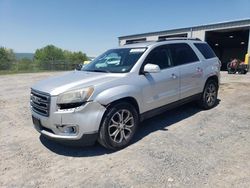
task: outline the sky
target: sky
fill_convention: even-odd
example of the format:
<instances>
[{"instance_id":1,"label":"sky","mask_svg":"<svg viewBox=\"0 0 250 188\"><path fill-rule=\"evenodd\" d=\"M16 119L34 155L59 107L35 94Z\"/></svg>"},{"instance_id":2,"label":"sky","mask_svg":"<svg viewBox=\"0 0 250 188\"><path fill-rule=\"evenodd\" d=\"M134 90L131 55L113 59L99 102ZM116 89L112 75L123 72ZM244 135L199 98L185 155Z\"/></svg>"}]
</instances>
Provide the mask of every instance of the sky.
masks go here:
<instances>
[{"instance_id":1,"label":"sky","mask_svg":"<svg viewBox=\"0 0 250 188\"><path fill-rule=\"evenodd\" d=\"M118 37L126 35L179 28L211 23L218 22L250 18L250 0L0 0L0 45L12 49L16 52L29 52L34 53L36 49L41 48L49 44L52 44L63 49L74 51L82 51L89 56L96 56L110 48L118 46Z\"/></svg>"}]
</instances>

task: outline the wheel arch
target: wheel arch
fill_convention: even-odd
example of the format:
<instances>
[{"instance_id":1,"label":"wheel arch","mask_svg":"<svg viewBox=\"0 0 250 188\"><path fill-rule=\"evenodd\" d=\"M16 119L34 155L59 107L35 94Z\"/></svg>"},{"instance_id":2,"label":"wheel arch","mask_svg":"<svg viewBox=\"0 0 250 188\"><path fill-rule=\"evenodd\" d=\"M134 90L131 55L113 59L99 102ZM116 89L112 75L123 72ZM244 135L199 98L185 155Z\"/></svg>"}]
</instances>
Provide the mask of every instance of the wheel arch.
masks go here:
<instances>
[{"instance_id":1,"label":"wheel arch","mask_svg":"<svg viewBox=\"0 0 250 188\"><path fill-rule=\"evenodd\" d=\"M117 104L123 103L124 105L124 102L131 104L135 109L138 112L136 116L137 116L138 119L139 120L135 122L139 122L140 116L139 111L139 107L137 102L135 98L131 97L124 97L113 101L106 105L104 105L106 108L107 109L103 116L99 127L98 134L98 142L105 147L112 150L116 149L116 146L114 146L106 139L107 135L107 133L105 129L107 120L105 117L111 117L109 113L110 113L110 110L112 110L112 106L113 106ZM121 149L125 147L130 143L128 141L127 143L119 148L117 149Z\"/></svg>"},{"instance_id":2,"label":"wheel arch","mask_svg":"<svg viewBox=\"0 0 250 188\"><path fill-rule=\"evenodd\" d=\"M126 102L130 104L135 107L135 108L138 113L138 115L140 115L140 111L139 106L137 101L134 97L128 96L129 97L125 97L117 99L113 101L106 105L105 106L107 107L117 104L117 103Z\"/></svg>"},{"instance_id":3,"label":"wheel arch","mask_svg":"<svg viewBox=\"0 0 250 188\"><path fill-rule=\"evenodd\" d=\"M204 87L204 89L208 81L213 80L215 81L219 89L219 79L217 75L212 75L208 77L205 83Z\"/></svg>"},{"instance_id":4,"label":"wheel arch","mask_svg":"<svg viewBox=\"0 0 250 188\"><path fill-rule=\"evenodd\" d=\"M110 106L110 104L114 104L121 101L127 102L133 105L136 109L139 115L142 110L143 106L142 100L140 87L139 89L138 87L131 85L120 85L122 86L113 87L106 90L100 93L96 96L95 100L104 106Z\"/></svg>"},{"instance_id":5,"label":"wheel arch","mask_svg":"<svg viewBox=\"0 0 250 188\"><path fill-rule=\"evenodd\" d=\"M140 111L138 103L134 97L132 97L128 96L130 97L125 97L117 99L105 105L102 105L106 107L106 109L110 108L111 107L116 104L124 102L126 102L130 104L135 107L135 108L138 113L139 120L140 118ZM103 114L102 119L100 123L99 129L98 132L100 131L101 125L103 122L103 120L108 111L109 110L105 110L107 111Z\"/></svg>"}]
</instances>

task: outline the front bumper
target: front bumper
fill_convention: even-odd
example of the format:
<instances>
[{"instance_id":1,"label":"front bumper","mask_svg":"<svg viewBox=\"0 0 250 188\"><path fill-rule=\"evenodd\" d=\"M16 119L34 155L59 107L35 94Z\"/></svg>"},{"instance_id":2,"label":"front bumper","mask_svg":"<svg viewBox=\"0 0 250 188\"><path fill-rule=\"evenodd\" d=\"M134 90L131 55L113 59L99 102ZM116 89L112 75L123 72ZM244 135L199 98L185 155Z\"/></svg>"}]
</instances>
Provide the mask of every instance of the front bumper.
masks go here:
<instances>
[{"instance_id":1,"label":"front bumper","mask_svg":"<svg viewBox=\"0 0 250 188\"><path fill-rule=\"evenodd\" d=\"M98 133L93 133L91 134L84 134L81 138L77 140L73 140L61 138L57 138L51 137L45 134L41 134L41 135L49 140L55 141L55 142L70 146L89 146L94 145L98 137Z\"/></svg>"},{"instance_id":2,"label":"front bumper","mask_svg":"<svg viewBox=\"0 0 250 188\"><path fill-rule=\"evenodd\" d=\"M50 139L67 143L71 142L74 143L79 142L84 143L84 139L88 144L82 144L84 145L90 145L89 141L90 142L95 142L97 138L97 135L102 118L106 108L97 102L88 102L82 106L78 107L78 108L62 110L58 109L56 102L56 97L51 97L50 112L48 117L43 116L31 110L33 118L33 124L37 131L46 137ZM67 133L63 132L61 128L65 126L71 126L75 127L75 131L72 133Z\"/></svg>"}]
</instances>

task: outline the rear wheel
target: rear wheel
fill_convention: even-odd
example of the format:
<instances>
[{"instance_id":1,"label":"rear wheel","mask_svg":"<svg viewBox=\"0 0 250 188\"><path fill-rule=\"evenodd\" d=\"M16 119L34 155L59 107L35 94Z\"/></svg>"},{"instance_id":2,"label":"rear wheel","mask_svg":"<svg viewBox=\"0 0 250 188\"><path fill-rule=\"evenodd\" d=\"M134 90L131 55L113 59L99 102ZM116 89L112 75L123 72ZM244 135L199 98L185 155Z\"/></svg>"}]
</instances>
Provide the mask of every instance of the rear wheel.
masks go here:
<instances>
[{"instance_id":1,"label":"rear wheel","mask_svg":"<svg viewBox=\"0 0 250 188\"><path fill-rule=\"evenodd\" d=\"M98 142L106 148L116 150L121 149L127 146L133 137L135 133L139 120L138 113L134 107L129 103L124 102L120 102L110 106L104 116L103 119L99 133L99 135Z\"/></svg>"},{"instance_id":2,"label":"rear wheel","mask_svg":"<svg viewBox=\"0 0 250 188\"><path fill-rule=\"evenodd\" d=\"M216 105L218 92L218 85L216 81L211 79L212 80L208 80L206 84L200 100L200 106L204 109L210 109L214 107Z\"/></svg>"}]
</instances>

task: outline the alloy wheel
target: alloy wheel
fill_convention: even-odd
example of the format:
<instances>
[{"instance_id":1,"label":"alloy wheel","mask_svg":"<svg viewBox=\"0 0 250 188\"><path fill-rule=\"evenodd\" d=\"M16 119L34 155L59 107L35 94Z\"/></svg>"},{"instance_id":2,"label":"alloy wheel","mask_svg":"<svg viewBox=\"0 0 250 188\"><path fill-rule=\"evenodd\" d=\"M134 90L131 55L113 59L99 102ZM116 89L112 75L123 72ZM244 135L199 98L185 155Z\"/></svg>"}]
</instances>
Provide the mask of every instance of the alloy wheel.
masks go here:
<instances>
[{"instance_id":1,"label":"alloy wheel","mask_svg":"<svg viewBox=\"0 0 250 188\"><path fill-rule=\"evenodd\" d=\"M205 99L208 106L213 106L216 101L217 96L217 92L216 87L213 83L210 83L206 89L205 95Z\"/></svg>"},{"instance_id":2,"label":"alloy wheel","mask_svg":"<svg viewBox=\"0 0 250 188\"><path fill-rule=\"evenodd\" d=\"M119 143L123 142L124 140L128 140L133 132L133 128L135 123L134 120L134 118L132 114L129 110L123 109L122 109L118 111L111 117L110 122L108 128L108 132L109 136L114 142Z\"/></svg>"}]
</instances>

